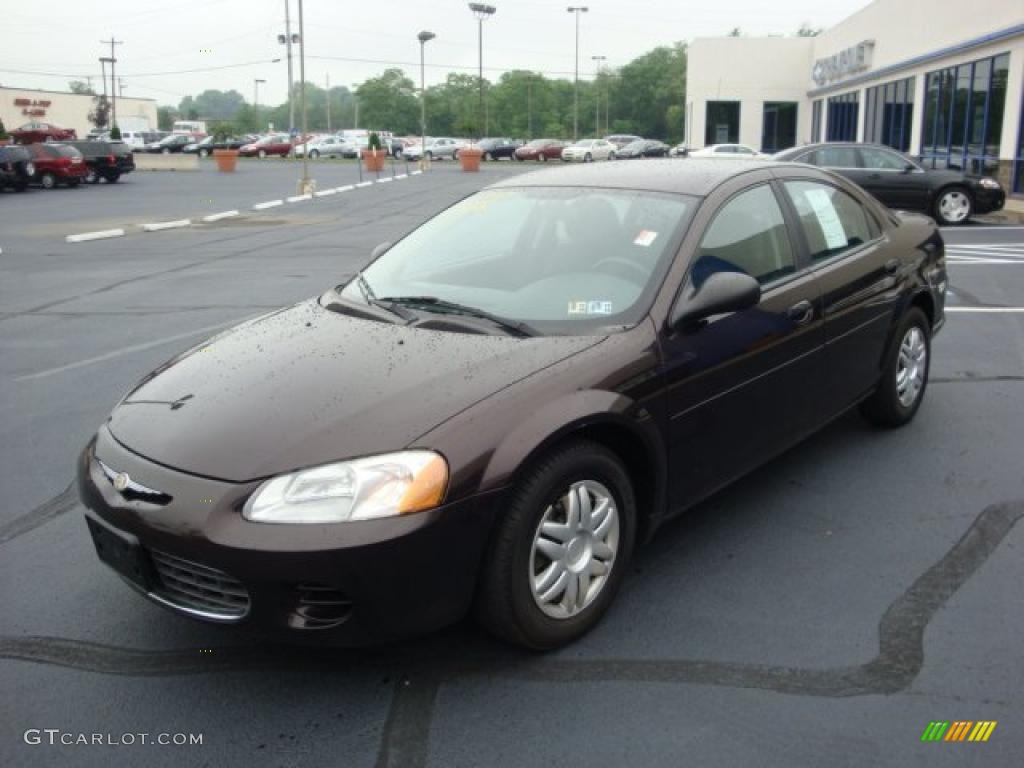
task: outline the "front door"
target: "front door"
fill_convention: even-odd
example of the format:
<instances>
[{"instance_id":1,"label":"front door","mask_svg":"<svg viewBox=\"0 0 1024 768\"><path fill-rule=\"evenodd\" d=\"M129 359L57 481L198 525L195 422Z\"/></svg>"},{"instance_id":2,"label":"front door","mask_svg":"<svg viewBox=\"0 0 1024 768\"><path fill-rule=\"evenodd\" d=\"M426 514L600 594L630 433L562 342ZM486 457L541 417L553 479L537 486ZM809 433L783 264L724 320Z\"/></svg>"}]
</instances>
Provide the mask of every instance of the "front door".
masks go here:
<instances>
[{"instance_id":1,"label":"front door","mask_svg":"<svg viewBox=\"0 0 1024 768\"><path fill-rule=\"evenodd\" d=\"M704 233L679 300L698 292L709 274L719 271L743 271L762 283L762 297L758 307L717 316L689 329L666 331L662 341L668 399L671 474L670 495L672 508L686 507L788 447L820 422L822 417L823 351L824 336L816 278L800 270L793 234L784 217L775 186L765 181L737 194L721 206Z\"/></svg>"}]
</instances>

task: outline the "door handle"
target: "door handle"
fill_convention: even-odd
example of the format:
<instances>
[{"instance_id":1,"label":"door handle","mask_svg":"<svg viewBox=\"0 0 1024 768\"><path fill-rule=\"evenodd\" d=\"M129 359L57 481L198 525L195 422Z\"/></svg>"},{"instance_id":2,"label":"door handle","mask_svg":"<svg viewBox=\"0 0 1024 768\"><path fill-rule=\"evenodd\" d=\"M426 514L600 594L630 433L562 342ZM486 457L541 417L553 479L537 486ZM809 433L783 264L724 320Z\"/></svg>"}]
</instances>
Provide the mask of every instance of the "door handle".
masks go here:
<instances>
[{"instance_id":1,"label":"door handle","mask_svg":"<svg viewBox=\"0 0 1024 768\"><path fill-rule=\"evenodd\" d=\"M899 259L894 258L888 261L887 261L884 267L886 273L891 274L895 274L900 266L900 262Z\"/></svg>"},{"instance_id":2,"label":"door handle","mask_svg":"<svg viewBox=\"0 0 1024 768\"><path fill-rule=\"evenodd\" d=\"M810 301L804 300L792 306L787 311L788 318L798 325L802 325L807 323L814 317L814 308Z\"/></svg>"},{"instance_id":3,"label":"door handle","mask_svg":"<svg viewBox=\"0 0 1024 768\"><path fill-rule=\"evenodd\" d=\"M877 173L871 173L873 174L869 174L869 179L874 180L879 180L882 178L881 174Z\"/></svg>"}]
</instances>

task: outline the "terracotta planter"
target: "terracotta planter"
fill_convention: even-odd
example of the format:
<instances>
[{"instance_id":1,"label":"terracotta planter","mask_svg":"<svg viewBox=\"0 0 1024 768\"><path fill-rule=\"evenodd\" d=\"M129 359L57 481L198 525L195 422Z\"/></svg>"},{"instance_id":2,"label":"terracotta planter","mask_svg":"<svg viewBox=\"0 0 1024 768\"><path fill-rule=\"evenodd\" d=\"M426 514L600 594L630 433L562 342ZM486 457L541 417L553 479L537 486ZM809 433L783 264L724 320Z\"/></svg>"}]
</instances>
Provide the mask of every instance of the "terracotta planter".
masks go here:
<instances>
[{"instance_id":1,"label":"terracotta planter","mask_svg":"<svg viewBox=\"0 0 1024 768\"><path fill-rule=\"evenodd\" d=\"M231 172L235 171L239 154L238 150L224 149L215 149L212 153L220 172Z\"/></svg>"},{"instance_id":2,"label":"terracotta planter","mask_svg":"<svg viewBox=\"0 0 1024 768\"><path fill-rule=\"evenodd\" d=\"M470 172L475 172L479 171L481 159L483 154L481 150L475 147L467 147L458 150L458 157L463 171Z\"/></svg>"},{"instance_id":3,"label":"terracotta planter","mask_svg":"<svg viewBox=\"0 0 1024 768\"><path fill-rule=\"evenodd\" d=\"M388 154L382 149L362 149L362 156L367 172L379 172L383 170L385 160Z\"/></svg>"}]
</instances>

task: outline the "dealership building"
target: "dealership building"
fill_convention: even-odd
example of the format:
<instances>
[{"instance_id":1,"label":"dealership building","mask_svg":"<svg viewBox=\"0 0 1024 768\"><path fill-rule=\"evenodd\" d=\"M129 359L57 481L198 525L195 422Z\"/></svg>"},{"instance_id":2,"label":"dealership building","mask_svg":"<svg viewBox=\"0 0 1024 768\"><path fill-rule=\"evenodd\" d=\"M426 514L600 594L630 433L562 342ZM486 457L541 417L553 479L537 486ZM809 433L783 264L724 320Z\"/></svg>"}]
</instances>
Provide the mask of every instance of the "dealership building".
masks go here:
<instances>
[{"instance_id":1,"label":"dealership building","mask_svg":"<svg viewBox=\"0 0 1024 768\"><path fill-rule=\"evenodd\" d=\"M93 127L87 116L94 107L93 95L54 91L24 89L0 86L0 119L9 132L29 123L48 123L61 128L74 129L80 138L84 138ZM150 99L118 97L116 101L117 123L122 130L144 131L157 129L157 106L155 100Z\"/></svg>"},{"instance_id":2,"label":"dealership building","mask_svg":"<svg viewBox=\"0 0 1024 768\"><path fill-rule=\"evenodd\" d=\"M686 134L691 148L717 143L743 143L766 152L818 141L860 141L886 144L918 158L929 167L951 167L994 176L1015 194L1024 194L1024 0L974 0L966 5L952 0L878 0L815 37L750 37L698 38L691 43L688 52Z\"/></svg>"}]
</instances>

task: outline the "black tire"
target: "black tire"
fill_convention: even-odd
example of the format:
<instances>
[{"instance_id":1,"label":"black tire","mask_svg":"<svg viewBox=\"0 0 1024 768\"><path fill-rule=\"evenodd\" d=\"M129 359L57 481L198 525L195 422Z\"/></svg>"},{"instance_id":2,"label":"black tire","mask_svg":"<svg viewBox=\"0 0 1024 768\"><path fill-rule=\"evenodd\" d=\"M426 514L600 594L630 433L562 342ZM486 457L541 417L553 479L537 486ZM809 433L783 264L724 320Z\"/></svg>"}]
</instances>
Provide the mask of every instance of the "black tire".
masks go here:
<instances>
[{"instance_id":1,"label":"black tire","mask_svg":"<svg viewBox=\"0 0 1024 768\"><path fill-rule=\"evenodd\" d=\"M535 650L551 650L572 642L592 629L608 609L627 570L636 537L636 504L629 476L616 455L600 444L579 440L557 447L527 469L518 480L502 517L495 525L481 574L476 603L476 617L487 630L508 641ZM618 546L604 586L580 612L568 618L552 618L540 609L529 584L534 537L546 510L574 483L583 479L596 480L610 490L619 514Z\"/></svg>"},{"instance_id":2,"label":"black tire","mask_svg":"<svg viewBox=\"0 0 1024 768\"><path fill-rule=\"evenodd\" d=\"M85 179L86 183L94 184L98 184L100 179L100 175L94 170L90 170Z\"/></svg>"},{"instance_id":3,"label":"black tire","mask_svg":"<svg viewBox=\"0 0 1024 768\"><path fill-rule=\"evenodd\" d=\"M593 159L591 154L589 152L585 154L584 158L584 162L587 163L592 162Z\"/></svg>"},{"instance_id":4,"label":"black tire","mask_svg":"<svg viewBox=\"0 0 1024 768\"><path fill-rule=\"evenodd\" d=\"M318 150L314 149L310 151L309 155L310 159L316 159L320 156L320 152Z\"/></svg>"},{"instance_id":5,"label":"black tire","mask_svg":"<svg viewBox=\"0 0 1024 768\"><path fill-rule=\"evenodd\" d=\"M77 178L73 179L69 179L66 183L69 188L74 188L79 186L81 180Z\"/></svg>"},{"instance_id":6,"label":"black tire","mask_svg":"<svg viewBox=\"0 0 1024 768\"><path fill-rule=\"evenodd\" d=\"M869 398L861 403L860 410L865 419L878 426L891 428L903 426L913 419L925 395L929 376L931 356L931 328L925 313L919 308L913 305L904 315L897 327L890 343L878 388ZM923 380L912 402L908 404L901 402L898 389L897 378L899 372L901 349L905 340L914 328L918 329L923 336L925 354Z\"/></svg>"},{"instance_id":7,"label":"black tire","mask_svg":"<svg viewBox=\"0 0 1024 768\"><path fill-rule=\"evenodd\" d=\"M210 153L207 149L203 148L198 151L198 154L200 158L206 158Z\"/></svg>"},{"instance_id":8,"label":"black tire","mask_svg":"<svg viewBox=\"0 0 1024 768\"><path fill-rule=\"evenodd\" d=\"M28 182L22 182L17 184L13 187L15 191L20 193L25 192L28 188Z\"/></svg>"},{"instance_id":9,"label":"black tire","mask_svg":"<svg viewBox=\"0 0 1024 768\"><path fill-rule=\"evenodd\" d=\"M539 160L542 162L546 162L548 161L548 157L547 155L543 153L539 155Z\"/></svg>"},{"instance_id":10,"label":"black tire","mask_svg":"<svg viewBox=\"0 0 1024 768\"><path fill-rule=\"evenodd\" d=\"M54 174L47 172L40 175L39 179L40 183L44 189L54 189L57 185L57 180Z\"/></svg>"},{"instance_id":11,"label":"black tire","mask_svg":"<svg viewBox=\"0 0 1024 768\"><path fill-rule=\"evenodd\" d=\"M489 153L485 151L482 155L482 159L485 163L486 162L492 159L490 154Z\"/></svg>"},{"instance_id":12,"label":"black tire","mask_svg":"<svg viewBox=\"0 0 1024 768\"><path fill-rule=\"evenodd\" d=\"M107 175L106 174L105 178L107 182L112 184L117 183L120 177L120 173L111 173Z\"/></svg>"},{"instance_id":13,"label":"black tire","mask_svg":"<svg viewBox=\"0 0 1024 768\"><path fill-rule=\"evenodd\" d=\"M428 161L432 161L433 159L433 155L431 151L427 151L425 155L425 156Z\"/></svg>"},{"instance_id":14,"label":"black tire","mask_svg":"<svg viewBox=\"0 0 1024 768\"><path fill-rule=\"evenodd\" d=\"M267 154L266 150L262 149L260 149L257 154L260 159L265 159L267 155Z\"/></svg>"},{"instance_id":15,"label":"black tire","mask_svg":"<svg viewBox=\"0 0 1024 768\"><path fill-rule=\"evenodd\" d=\"M964 187L952 186L943 189L936 195L933 210L933 216L938 223L943 226L958 226L966 224L974 213L974 202L970 191ZM946 199L954 196L963 201L966 206L966 215L959 214L963 217L949 217L945 211L943 204Z\"/></svg>"},{"instance_id":16,"label":"black tire","mask_svg":"<svg viewBox=\"0 0 1024 768\"><path fill-rule=\"evenodd\" d=\"M170 148L166 147L165 147L161 150L161 154L167 155L171 154L171 152Z\"/></svg>"}]
</instances>

